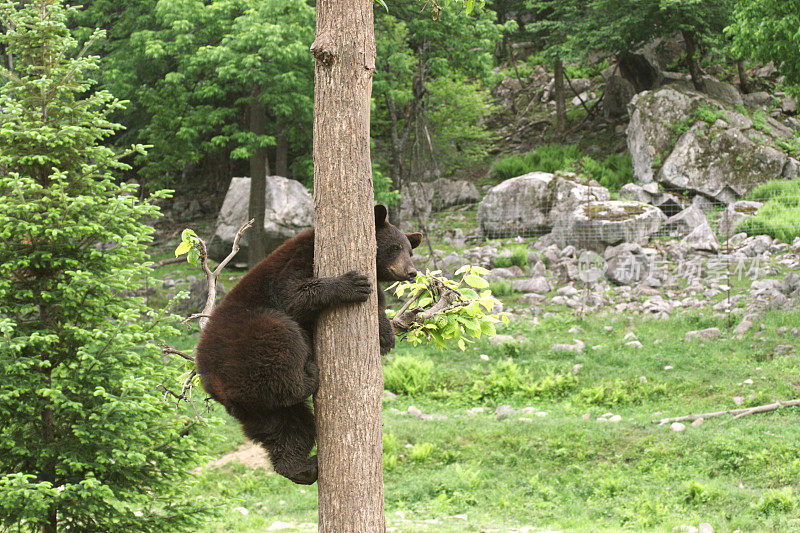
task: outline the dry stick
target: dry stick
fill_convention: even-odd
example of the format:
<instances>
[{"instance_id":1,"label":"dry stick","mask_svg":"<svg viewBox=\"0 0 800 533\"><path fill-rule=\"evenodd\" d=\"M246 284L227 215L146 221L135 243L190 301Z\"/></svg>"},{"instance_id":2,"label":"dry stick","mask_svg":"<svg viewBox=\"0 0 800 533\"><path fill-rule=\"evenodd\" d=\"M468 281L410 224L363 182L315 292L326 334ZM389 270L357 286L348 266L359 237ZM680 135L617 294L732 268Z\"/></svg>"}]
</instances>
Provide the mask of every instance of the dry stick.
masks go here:
<instances>
[{"instance_id":1,"label":"dry stick","mask_svg":"<svg viewBox=\"0 0 800 533\"><path fill-rule=\"evenodd\" d=\"M149 267L154 270L167 265L172 264L178 263L185 260L183 257L173 257L158 261Z\"/></svg>"},{"instance_id":2,"label":"dry stick","mask_svg":"<svg viewBox=\"0 0 800 533\"><path fill-rule=\"evenodd\" d=\"M696 420L700 418L710 418L723 416L727 414L735 414L733 420L752 414L767 412L783 407L797 406L800 405L800 399L795 399L786 401L779 401L771 404L767 404L750 408L743 408L727 410L698 414L692 414L675 417L652 420L652 423L662 424L692 420Z\"/></svg>"}]
</instances>

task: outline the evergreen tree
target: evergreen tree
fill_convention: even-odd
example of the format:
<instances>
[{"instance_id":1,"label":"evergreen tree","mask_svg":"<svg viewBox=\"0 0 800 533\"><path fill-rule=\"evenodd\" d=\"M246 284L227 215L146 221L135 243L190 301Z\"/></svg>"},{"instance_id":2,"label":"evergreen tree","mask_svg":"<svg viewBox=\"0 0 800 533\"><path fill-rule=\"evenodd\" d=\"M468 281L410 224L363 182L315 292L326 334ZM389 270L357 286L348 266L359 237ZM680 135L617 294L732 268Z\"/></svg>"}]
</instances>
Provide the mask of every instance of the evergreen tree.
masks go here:
<instances>
[{"instance_id":1,"label":"evergreen tree","mask_svg":"<svg viewBox=\"0 0 800 533\"><path fill-rule=\"evenodd\" d=\"M180 486L198 459L193 436L181 436L184 425L161 399L156 387L173 372L162 360L155 341L175 332L139 297L131 296L147 274L145 248L153 231L140 220L159 215L156 206L136 199L133 186L115 184L114 175L129 168L117 153L101 144L121 128L109 116L124 104L107 92L91 90L98 59L79 53L65 23L71 12L58 0L37 0L23 3L8 0L0 4L4 33L0 39L13 59L13 70L0 70L6 82L0 89L0 374L0 528L87 531L162 531L190 526L202 517L200 502Z\"/></svg>"}]
</instances>

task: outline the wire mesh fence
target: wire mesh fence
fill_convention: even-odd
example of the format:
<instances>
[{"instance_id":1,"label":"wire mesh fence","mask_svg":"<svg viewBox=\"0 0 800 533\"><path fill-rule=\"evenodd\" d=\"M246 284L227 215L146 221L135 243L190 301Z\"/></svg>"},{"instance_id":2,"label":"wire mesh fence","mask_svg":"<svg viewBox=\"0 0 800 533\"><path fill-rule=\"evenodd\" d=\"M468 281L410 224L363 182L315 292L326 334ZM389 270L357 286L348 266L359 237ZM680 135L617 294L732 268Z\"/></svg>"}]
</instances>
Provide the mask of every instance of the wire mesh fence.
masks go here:
<instances>
[{"instance_id":1,"label":"wire mesh fence","mask_svg":"<svg viewBox=\"0 0 800 533\"><path fill-rule=\"evenodd\" d=\"M576 309L581 298L566 287L587 291L606 290L622 294L670 299L667 308L712 306L714 312L727 313L746 312L767 308L789 308L800 303L800 180L763 185L737 200L725 202L701 195L662 190L656 185L627 185L615 193L571 174L553 175L534 173L493 186L476 204L473 199L442 193L443 184L421 184L402 209L407 225L420 227L430 235L426 267L451 271L468 262L491 268L490 279L504 280L532 304L559 302ZM613 297L588 308L616 307ZM543 278L547 283L530 283Z\"/></svg>"}]
</instances>

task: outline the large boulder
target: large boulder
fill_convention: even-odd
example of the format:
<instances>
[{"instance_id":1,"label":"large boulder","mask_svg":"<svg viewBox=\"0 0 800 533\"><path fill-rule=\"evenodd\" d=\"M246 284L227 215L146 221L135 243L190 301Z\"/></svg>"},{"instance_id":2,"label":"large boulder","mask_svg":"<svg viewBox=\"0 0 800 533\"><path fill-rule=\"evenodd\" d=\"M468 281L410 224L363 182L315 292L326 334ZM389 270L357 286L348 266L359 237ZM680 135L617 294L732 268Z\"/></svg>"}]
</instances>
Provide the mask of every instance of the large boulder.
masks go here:
<instances>
[{"instance_id":1,"label":"large boulder","mask_svg":"<svg viewBox=\"0 0 800 533\"><path fill-rule=\"evenodd\" d=\"M280 176L268 176L265 198L264 241L267 252L272 251L287 239L312 226L314 205L312 196L300 182ZM208 245L209 256L218 261L224 259L230 251L234 239L239 228L247 220L250 190L250 177L233 177L219 214L214 235ZM247 257L248 239L252 237L252 232L246 232L241 242L241 248L238 257Z\"/></svg>"},{"instance_id":2,"label":"large boulder","mask_svg":"<svg viewBox=\"0 0 800 533\"><path fill-rule=\"evenodd\" d=\"M738 201L728 205L721 215L718 226L718 231L724 240L731 236L736 232L736 226L742 221L757 213L758 209L763 205L761 202L751 201Z\"/></svg>"},{"instance_id":3,"label":"large boulder","mask_svg":"<svg viewBox=\"0 0 800 533\"><path fill-rule=\"evenodd\" d=\"M756 185L772 179L795 177L798 172L796 162L781 149L781 145L792 136L791 130L771 117L764 117L757 121L732 109L734 102L738 102L735 88L707 79L707 87L720 98L715 99L688 89L672 86L638 94L630 103L631 120L628 127L628 146L631 151L635 180L642 185L657 181L667 189L687 192L690 196L701 195L717 203L730 203L751 191Z\"/></svg>"},{"instance_id":4,"label":"large boulder","mask_svg":"<svg viewBox=\"0 0 800 533\"><path fill-rule=\"evenodd\" d=\"M456 180L445 178L439 178L432 183L434 198L435 209L444 209L453 206L478 203L481 199L481 194L475 185L471 182L464 180Z\"/></svg>"},{"instance_id":5,"label":"large boulder","mask_svg":"<svg viewBox=\"0 0 800 533\"><path fill-rule=\"evenodd\" d=\"M675 134L673 126L694 113L704 101L702 95L680 91L674 88L667 87L656 91L647 91L637 94L629 104L630 120L627 130L627 144L632 157L634 177L638 183L645 184L654 181L655 173L665 152L668 153L675 141Z\"/></svg>"},{"instance_id":6,"label":"large boulder","mask_svg":"<svg viewBox=\"0 0 800 533\"><path fill-rule=\"evenodd\" d=\"M424 220L428 218L432 212L455 206L480 202L481 198L480 192L474 184L468 181L439 178L430 182L409 182L402 191L400 207L399 219L403 221L416 221L419 216Z\"/></svg>"},{"instance_id":7,"label":"large boulder","mask_svg":"<svg viewBox=\"0 0 800 533\"><path fill-rule=\"evenodd\" d=\"M653 206L639 202L617 201L594 202L582 205L560 217L552 231L552 237L556 244L562 248L568 245L573 245L579 248L603 251L606 247L626 243L646 244L650 240L651 236L659 231L666 218L661 210Z\"/></svg>"},{"instance_id":8,"label":"large boulder","mask_svg":"<svg viewBox=\"0 0 800 533\"><path fill-rule=\"evenodd\" d=\"M668 187L699 193L726 204L733 202L749 192L759 184L782 177L790 157L776 147L755 142L743 131L734 127L698 122L678 140L672 152L664 162L658 176L659 182Z\"/></svg>"},{"instance_id":9,"label":"large boulder","mask_svg":"<svg viewBox=\"0 0 800 533\"><path fill-rule=\"evenodd\" d=\"M548 185L553 178L553 174L542 172L534 172L506 180L489 190L479 205L477 215L483 235L490 238L519 235L534 235L541 234L549 229L547 218L550 207L549 203L550 193Z\"/></svg>"},{"instance_id":10,"label":"large boulder","mask_svg":"<svg viewBox=\"0 0 800 533\"><path fill-rule=\"evenodd\" d=\"M574 174L561 172L554 174L542 172L534 172L525 175L509 179L490 189L479 206L477 216L483 235L489 238L540 235L549 231L561 216L574 210L577 206L593 201L602 201L610 199L610 192L594 180L587 183Z\"/></svg>"}]
</instances>

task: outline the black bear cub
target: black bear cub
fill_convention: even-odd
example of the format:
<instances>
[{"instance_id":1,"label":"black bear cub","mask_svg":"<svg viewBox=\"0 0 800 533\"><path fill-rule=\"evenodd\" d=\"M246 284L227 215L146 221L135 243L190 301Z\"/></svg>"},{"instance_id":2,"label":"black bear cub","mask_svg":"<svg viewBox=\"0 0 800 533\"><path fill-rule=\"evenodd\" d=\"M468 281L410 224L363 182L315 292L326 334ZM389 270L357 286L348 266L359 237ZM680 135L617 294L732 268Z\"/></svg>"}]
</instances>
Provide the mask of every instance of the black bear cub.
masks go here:
<instances>
[{"instance_id":1,"label":"black bear cub","mask_svg":"<svg viewBox=\"0 0 800 533\"><path fill-rule=\"evenodd\" d=\"M366 301L373 289L368 278L354 271L332 278L314 278L313 273L314 230L310 229L287 241L247 273L214 310L204 330L196 351L197 370L201 377L204 389L241 423L246 436L264 446L276 472L297 483L312 484L317 480L317 458L309 455L315 442L315 422L306 400L318 389L318 370L313 352L313 337L316 318L321 310L335 305ZM386 207L378 204L375 208L378 281L400 281L414 279L416 272L411 256L423 236L419 233L405 234L387 221ZM394 336L385 313L385 296L378 286L379 329L381 353L385 354L394 347Z\"/></svg>"}]
</instances>

